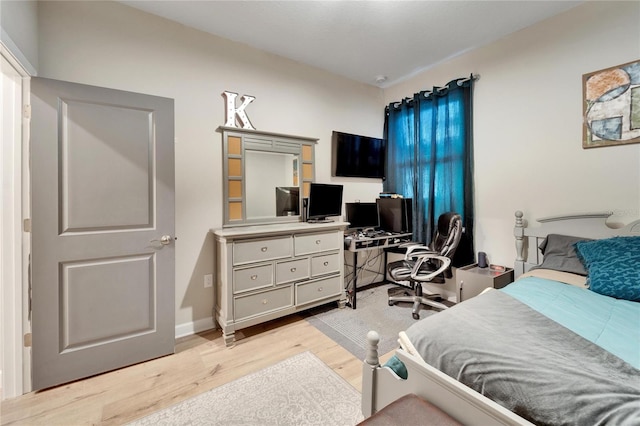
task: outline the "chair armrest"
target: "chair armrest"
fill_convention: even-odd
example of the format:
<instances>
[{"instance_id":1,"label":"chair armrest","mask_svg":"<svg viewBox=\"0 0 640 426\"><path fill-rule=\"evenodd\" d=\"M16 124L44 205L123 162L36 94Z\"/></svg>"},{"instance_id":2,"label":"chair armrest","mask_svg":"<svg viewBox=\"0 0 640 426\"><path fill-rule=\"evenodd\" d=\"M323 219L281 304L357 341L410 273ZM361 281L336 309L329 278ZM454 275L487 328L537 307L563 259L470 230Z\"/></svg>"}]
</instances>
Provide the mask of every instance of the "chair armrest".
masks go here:
<instances>
[{"instance_id":1,"label":"chair armrest","mask_svg":"<svg viewBox=\"0 0 640 426\"><path fill-rule=\"evenodd\" d=\"M407 241L409 242L405 242L398 245L399 248L405 248L415 246L423 246L420 243L412 241Z\"/></svg>"},{"instance_id":2,"label":"chair armrest","mask_svg":"<svg viewBox=\"0 0 640 426\"><path fill-rule=\"evenodd\" d=\"M419 256L426 254L432 253L437 254L436 252L432 251L429 247L422 245L413 243L415 244L407 246L407 249L405 255L405 260L415 259Z\"/></svg>"},{"instance_id":3,"label":"chair armrest","mask_svg":"<svg viewBox=\"0 0 640 426\"><path fill-rule=\"evenodd\" d=\"M432 253L426 253L418 256L418 259L415 264L411 274L411 278L416 281L422 282L426 282L430 281L435 277L441 273L448 269L451 263L451 259L445 256L440 255L436 253L430 252ZM437 270L425 275L420 273L420 268L422 264L426 261L432 259L439 260L441 263L440 267Z\"/></svg>"}]
</instances>

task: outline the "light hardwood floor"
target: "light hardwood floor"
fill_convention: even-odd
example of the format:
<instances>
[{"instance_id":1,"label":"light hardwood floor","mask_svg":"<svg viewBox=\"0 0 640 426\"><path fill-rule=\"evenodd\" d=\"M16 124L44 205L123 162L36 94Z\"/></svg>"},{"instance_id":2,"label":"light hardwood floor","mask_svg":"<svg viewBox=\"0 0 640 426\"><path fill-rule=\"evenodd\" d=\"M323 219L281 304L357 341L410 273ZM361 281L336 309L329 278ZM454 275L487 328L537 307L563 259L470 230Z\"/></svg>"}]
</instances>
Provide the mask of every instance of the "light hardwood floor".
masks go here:
<instances>
[{"instance_id":1,"label":"light hardwood floor","mask_svg":"<svg viewBox=\"0 0 640 426\"><path fill-rule=\"evenodd\" d=\"M292 315L238 332L235 347L227 348L218 330L187 337L177 341L175 354L39 392L34 392L2 402L0 416L2 425L121 425L276 363L301 352L311 351L360 392L362 362L310 324L299 315ZM380 358L384 361L390 357L391 353Z\"/></svg>"}]
</instances>

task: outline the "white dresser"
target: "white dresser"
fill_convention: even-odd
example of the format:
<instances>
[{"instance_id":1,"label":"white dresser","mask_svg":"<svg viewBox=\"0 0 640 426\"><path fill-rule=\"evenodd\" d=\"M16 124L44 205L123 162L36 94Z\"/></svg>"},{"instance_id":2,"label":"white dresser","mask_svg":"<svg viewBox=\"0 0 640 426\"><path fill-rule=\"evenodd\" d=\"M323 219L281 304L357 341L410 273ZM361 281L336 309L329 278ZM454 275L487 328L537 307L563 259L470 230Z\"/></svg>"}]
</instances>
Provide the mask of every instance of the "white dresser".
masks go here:
<instances>
[{"instance_id":1,"label":"white dresser","mask_svg":"<svg viewBox=\"0 0 640 426\"><path fill-rule=\"evenodd\" d=\"M301 222L227 228L212 230L215 240L216 280L215 303L216 319L222 330L226 345L233 346L235 331L332 301L337 301L340 307L344 307L346 300L343 282L344 244L344 230L348 223L334 222L313 224Z\"/></svg>"}]
</instances>

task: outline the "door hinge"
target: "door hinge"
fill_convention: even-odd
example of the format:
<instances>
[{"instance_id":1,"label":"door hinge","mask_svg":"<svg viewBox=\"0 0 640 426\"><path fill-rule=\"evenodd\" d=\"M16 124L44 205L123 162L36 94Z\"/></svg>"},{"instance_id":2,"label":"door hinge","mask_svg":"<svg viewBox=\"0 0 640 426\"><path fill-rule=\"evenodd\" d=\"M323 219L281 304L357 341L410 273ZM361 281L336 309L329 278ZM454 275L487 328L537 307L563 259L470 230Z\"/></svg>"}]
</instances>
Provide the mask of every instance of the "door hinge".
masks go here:
<instances>
[{"instance_id":1,"label":"door hinge","mask_svg":"<svg viewBox=\"0 0 640 426\"><path fill-rule=\"evenodd\" d=\"M23 343L24 347L31 347L32 345L32 333L28 333L23 336Z\"/></svg>"},{"instance_id":2,"label":"door hinge","mask_svg":"<svg viewBox=\"0 0 640 426\"><path fill-rule=\"evenodd\" d=\"M26 119L31 119L31 105L24 105L23 108L23 118Z\"/></svg>"},{"instance_id":3,"label":"door hinge","mask_svg":"<svg viewBox=\"0 0 640 426\"><path fill-rule=\"evenodd\" d=\"M31 232L31 219L29 218L23 220L23 231L26 232Z\"/></svg>"}]
</instances>

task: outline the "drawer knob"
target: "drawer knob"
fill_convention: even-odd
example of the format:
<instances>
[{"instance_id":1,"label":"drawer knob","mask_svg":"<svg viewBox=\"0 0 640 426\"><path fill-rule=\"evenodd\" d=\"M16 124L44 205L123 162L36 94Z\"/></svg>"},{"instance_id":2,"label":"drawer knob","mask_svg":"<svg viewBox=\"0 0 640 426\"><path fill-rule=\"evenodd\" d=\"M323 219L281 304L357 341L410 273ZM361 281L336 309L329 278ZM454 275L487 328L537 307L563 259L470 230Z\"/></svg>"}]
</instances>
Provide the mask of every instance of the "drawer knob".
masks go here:
<instances>
[{"instance_id":1,"label":"drawer knob","mask_svg":"<svg viewBox=\"0 0 640 426\"><path fill-rule=\"evenodd\" d=\"M251 280L256 280L258 276L259 275L252 275L251 278Z\"/></svg>"},{"instance_id":2,"label":"drawer knob","mask_svg":"<svg viewBox=\"0 0 640 426\"><path fill-rule=\"evenodd\" d=\"M318 290L318 292L322 292L323 291L323 287L319 287Z\"/></svg>"},{"instance_id":3,"label":"drawer knob","mask_svg":"<svg viewBox=\"0 0 640 426\"><path fill-rule=\"evenodd\" d=\"M318 245L322 244L321 243L321 240L317 240L314 242Z\"/></svg>"},{"instance_id":4,"label":"drawer knob","mask_svg":"<svg viewBox=\"0 0 640 426\"><path fill-rule=\"evenodd\" d=\"M265 305L269 302L268 301L267 299L263 299L262 302L263 305Z\"/></svg>"},{"instance_id":5,"label":"drawer knob","mask_svg":"<svg viewBox=\"0 0 640 426\"><path fill-rule=\"evenodd\" d=\"M262 247L261 250L262 252L266 252L268 249L268 247L264 246L266 247Z\"/></svg>"},{"instance_id":6,"label":"drawer knob","mask_svg":"<svg viewBox=\"0 0 640 426\"><path fill-rule=\"evenodd\" d=\"M324 266L328 266L329 264L328 260L327 262L326 260L323 264Z\"/></svg>"},{"instance_id":7,"label":"drawer knob","mask_svg":"<svg viewBox=\"0 0 640 426\"><path fill-rule=\"evenodd\" d=\"M293 266L290 270L291 273L296 272L296 268L294 267Z\"/></svg>"}]
</instances>

